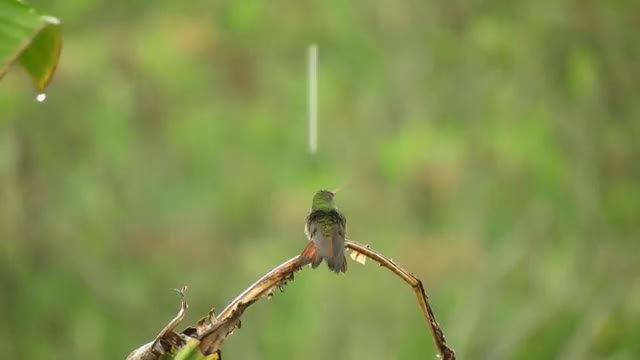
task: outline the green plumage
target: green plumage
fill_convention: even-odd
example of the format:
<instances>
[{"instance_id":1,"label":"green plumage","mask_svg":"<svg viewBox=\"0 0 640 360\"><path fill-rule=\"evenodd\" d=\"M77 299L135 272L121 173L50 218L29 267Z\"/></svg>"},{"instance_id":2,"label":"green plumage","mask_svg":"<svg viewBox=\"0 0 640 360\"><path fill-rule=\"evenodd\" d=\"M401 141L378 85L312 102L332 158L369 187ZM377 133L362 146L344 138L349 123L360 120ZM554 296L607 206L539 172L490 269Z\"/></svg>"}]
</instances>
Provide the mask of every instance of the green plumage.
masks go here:
<instances>
[{"instance_id":1,"label":"green plumage","mask_svg":"<svg viewBox=\"0 0 640 360\"><path fill-rule=\"evenodd\" d=\"M331 270L337 273L342 272L346 272L346 259L344 256L344 244L346 233L346 219L337 209L334 202L334 193L325 190L321 190L315 194L312 204L311 211L306 220L305 227L305 232L308 238L312 242L305 249L301 255L300 265L311 263L313 268L317 267L323 259L325 260Z\"/></svg>"},{"instance_id":2,"label":"green plumage","mask_svg":"<svg viewBox=\"0 0 640 360\"><path fill-rule=\"evenodd\" d=\"M328 211L336 209L334 199L335 194L331 192L325 190L321 190L316 193L313 198L311 211Z\"/></svg>"}]
</instances>

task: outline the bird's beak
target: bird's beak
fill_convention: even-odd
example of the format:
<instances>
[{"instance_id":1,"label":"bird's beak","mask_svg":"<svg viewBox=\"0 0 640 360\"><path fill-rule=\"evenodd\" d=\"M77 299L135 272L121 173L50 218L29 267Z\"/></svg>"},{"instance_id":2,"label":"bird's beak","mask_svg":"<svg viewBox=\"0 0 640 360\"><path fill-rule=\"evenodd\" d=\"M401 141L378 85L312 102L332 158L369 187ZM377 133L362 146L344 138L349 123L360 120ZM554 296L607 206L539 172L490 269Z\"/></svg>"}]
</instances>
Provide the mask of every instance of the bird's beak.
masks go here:
<instances>
[{"instance_id":1,"label":"bird's beak","mask_svg":"<svg viewBox=\"0 0 640 360\"><path fill-rule=\"evenodd\" d=\"M340 187L336 189L331 192L334 196L342 189Z\"/></svg>"}]
</instances>

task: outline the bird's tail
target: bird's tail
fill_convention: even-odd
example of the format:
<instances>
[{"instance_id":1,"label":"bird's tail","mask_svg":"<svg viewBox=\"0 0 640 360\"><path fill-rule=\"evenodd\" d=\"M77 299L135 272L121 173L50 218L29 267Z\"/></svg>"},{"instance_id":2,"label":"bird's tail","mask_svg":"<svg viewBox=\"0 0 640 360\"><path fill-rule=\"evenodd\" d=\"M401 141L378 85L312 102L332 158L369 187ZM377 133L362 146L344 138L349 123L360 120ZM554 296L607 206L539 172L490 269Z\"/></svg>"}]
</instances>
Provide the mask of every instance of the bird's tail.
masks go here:
<instances>
[{"instance_id":1,"label":"bird's tail","mask_svg":"<svg viewBox=\"0 0 640 360\"><path fill-rule=\"evenodd\" d=\"M344 247L339 247L334 255L326 258L329 269L337 273L341 272L346 273L347 267L346 257L344 255Z\"/></svg>"},{"instance_id":2,"label":"bird's tail","mask_svg":"<svg viewBox=\"0 0 640 360\"><path fill-rule=\"evenodd\" d=\"M298 258L297 262L299 267L301 267L310 264L312 265L312 268L316 268L322 262L322 258L319 253L318 250L313 241L309 241L308 245L307 245Z\"/></svg>"}]
</instances>

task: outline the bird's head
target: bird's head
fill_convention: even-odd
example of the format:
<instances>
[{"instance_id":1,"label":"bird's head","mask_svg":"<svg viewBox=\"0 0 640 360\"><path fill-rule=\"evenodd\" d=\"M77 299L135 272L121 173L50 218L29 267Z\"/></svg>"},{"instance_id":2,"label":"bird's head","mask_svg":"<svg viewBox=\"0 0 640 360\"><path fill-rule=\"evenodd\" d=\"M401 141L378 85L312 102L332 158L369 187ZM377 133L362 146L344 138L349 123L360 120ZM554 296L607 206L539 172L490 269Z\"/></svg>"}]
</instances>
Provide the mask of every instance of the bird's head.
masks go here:
<instances>
[{"instance_id":1,"label":"bird's head","mask_svg":"<svg viewBox=\"0 0 640 360\"><path fill-rule=\"evenodd\" d=\"M335 198L335 192L331 192L326 190L319 190L314 196L312 204L312 211L320 210L324 211L328 211L334 209L335 209L334 196Z\"/></svg>"}]
</instances>

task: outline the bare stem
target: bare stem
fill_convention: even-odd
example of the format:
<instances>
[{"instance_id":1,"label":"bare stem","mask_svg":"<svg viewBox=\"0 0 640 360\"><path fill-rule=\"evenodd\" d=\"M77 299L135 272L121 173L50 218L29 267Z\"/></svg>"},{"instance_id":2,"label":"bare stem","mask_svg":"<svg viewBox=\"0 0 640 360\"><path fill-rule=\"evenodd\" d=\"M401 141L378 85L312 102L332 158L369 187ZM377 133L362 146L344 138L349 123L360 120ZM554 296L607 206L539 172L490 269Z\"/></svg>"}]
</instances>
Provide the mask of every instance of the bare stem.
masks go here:
<instances>
[{"instance_id":1,"label":"bare stem","mask_svg":"<svg viewBox=\"0 0 640 360\"><path fill-rule=\"evenodd\" d=\"M402 279L411 286L416 296L419 305L429 326L435 345L438 350L440 357L445 360L455 360L456 356L454 350L447 345L445 336L438 323L425 291L421 281L413 275L396 264L390 259L379 253L371 249L367 246L351 240L346 240L346 247L358 253L363 254L374 261L385 267Z\"/></svg>"},{"instance_id":2,"label":"bare stem","mask_svg":"<svg viewBox=\"0 0 640 360\"><path fill-rule=\"evenodd\" d=\"M269 296L278 285L284 286L288 280L293 280L293 273L298 270L297 263L298 256L297 256L286 261L275 268L261 278L248 288L229 304L217 317L218 321L223 320L231 315L237 308L240 303L246 303L250 301L254 301L265 296Z\"/></svg>"},{"instance_id":3,"label":"bare stem","mask_svg":"<svg viewBox=\"0 0 640 360\"><path fill-rule=\"evenodd\" d=\"M248 288L235 299L216 317L212 309L207 317L200 320L195 328L188 328L182 333L193 332L201 341L200 348L204 354L210 354L219 350L225 338L229 335L237 328L241 327L240 318L244 311L252 304L262 298L272 296L274 290L279 289L282 291L288 282L293 280L293 273L301 269L297 263L298 256L297 256L279 265L261 278Z\"/></svg>"},{"instance_id":4,"label":"bare stem","mask_svg":"<svg viewBox=\"0 0 640 360\"><path fill-rule=\"evenodd\" d=\"M297 256L276 267L248 288L228 305L213 322L216 326L207 329L201 333L204 345L204 337L212 337L218 339L209 345L216 344L206 350L211 352L217 350L225 336L224 332L232 332L236 325L222 326L231 322L239 322L239 318L242 312L250 305L261 298L271 295L276 288L282 289L287 282L293 280L294 272L300 270L297 264ZM438 323L421 281L417 278L396 264L392 260L362 244L351 240L346 240L346 247L369 258L387 268L411 286L417 298L418 303L427 322L440 358L444 360L455 360L455 352L446 343L445 336Z\"/></svg>"},{"instance_id":5,"label":"bare stem","mask_svg":"<svg viewBox=\"0 0 640 360\"><path fill-rule=\"evenodd\" d=\"M240 318L246 309L261 298L270 297L276 289L283 290L285 285L293 279L295 272L301 270L297 256L284 262L269 272L248 288L229 304L217 317L212 309L208 315L199 320L195 327L188 327L179 334L174 333L174 329L184 317L187 307L184 297L185 287L180 291L182 302L181 308L175 319L171 321L154 341L143 346L133 352L127 359L131 360L155 360L172 349L183 346L189 339L199 339L199 348L203 355L212 355L217 359L220 355L219 351L225 338L241 325ZM402 279L412 287L428 325L440 358L444 360L456 360L455 352L447 345L444 334L439 326L420 280L396 264L392 260L362 244L351 240L346 240L345 246L357 254L365 256L387 268Z\"/></svg>"}]
</instances>

